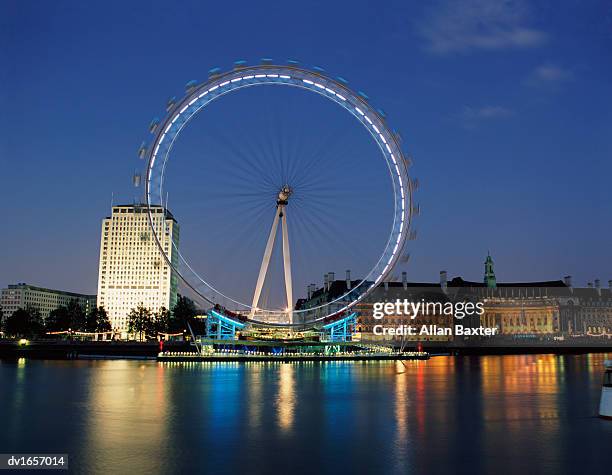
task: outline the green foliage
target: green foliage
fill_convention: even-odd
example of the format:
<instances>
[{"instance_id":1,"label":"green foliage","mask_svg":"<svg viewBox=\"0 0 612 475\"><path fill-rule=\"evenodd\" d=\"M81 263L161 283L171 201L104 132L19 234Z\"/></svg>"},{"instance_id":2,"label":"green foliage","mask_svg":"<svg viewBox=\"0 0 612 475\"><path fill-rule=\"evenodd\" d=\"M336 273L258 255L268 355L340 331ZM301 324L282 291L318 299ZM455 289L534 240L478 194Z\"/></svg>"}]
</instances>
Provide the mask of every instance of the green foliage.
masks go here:
<instances>
[{"instance_id":1,"label":"green foliage","mask_svg":"<svg viewBox=\"0 0 612 475\"><path fill-rule=\"evenodd\" d=\"M64 331L70 329L70 320L66 306L60 306L50 312L46 320L45 325L47 331Z\"/></svg>"},{"instance_id":2,"label":"green foliage","mask_svg":"<svg viewBox=\"0 0 612 475\"><path fill-rule=\"evenodd\" d=\"M10 336L17 337L32 337L42 335L44 332L43 322L39 311L36 308L30 307L18 309L4 321L3 328L5 333Z\"/></svg>"},{"instance_id":3,"label":"green foliage","mask_svg":"<svg viewBox=\"0 0 612 475\"><path fill-rule=\"evenodd\" d=\"M139 305L136 309L132 309L128 316L129 320L129 332L136 335L139 340L150 338L155 338L160 333L168 333L171 328L173 320L171 312L167 309L162 307L158 312L152 313L149 309Z\"/></svg>"},{"instance_id":4,"label":"green foliage","mask_svg":"<svg viewBox=\"0 0 612 475\"><path fill-rule=\"evenodd\" d=\"M138 335L138 339L142 342L144 334L145 338L147 331L150 331L154 324L153 316L150 310L141 305L139 305L136 309L132 309L128 315L129 320L128 325L129 332Z\"/></svg>"},{"instance_id":5,"label":"green foliage","mask_svg":"<svg viewBox=\"0 0 612 475\"><path fill-rule=\"evenodd\" d=\"M168 332L176 333L185 329L188 321L192 319L197 314L197 310L193 301L186 297L179 295L177 302L172 312L172 318L170 319Z\"/></svg>"},{"instance_id":6,"label":"green foliage","mask_svg":"<svg viewBox=\"0 0 612 475\"><path fill-rule=\"evenodd\" d=\"M68 305L67 308L69 319L70 324L70 328L74 330L84 330L85 326L86 316L84 310L78 303L76 300L71 300Z\"/></svg>"},{"instance_id":7,"label":"green foliage","mask_svg":"<svg viewBox=\"0 0 612 475\"><path fill-rule=\"evenodd\" d=\"M104 307L100 307L94 307L86 317L85 326L86 331L91 332L104 332L111 331L112 327Z\"/></svg>"},{"instance_id":8,"label":"green foliage","mask_svg":"<svg viewBox=\"0 0 612 475\"><path fill-rule=\"evenodd\" d=\"M86 317L83 309L76 300L71 300L67 306L62 306L50 312L49 316L45 322L47 331L65 331L69 330L76 331L86 330Z\"/></svg>"},{"instance_id":9,"label":"green foliage","mask_svg":"<svg viewBox=\"0 0 612 475\"><path fill-rule=\"evenodd\" d=\"M150 334L167 333L169 329L170 319L171 321L171 316L170 311L162 307L159 311L154 314L154 321L151 330Z\"/></svg>"},{"instance_id":10,"label":"green foliage","mask_svg":"<svg viewBox=\"0 0 612 475\"><path fill-rule=\"evenodd\" d=\"M173 310L173 315L175 319L182 321L186 321L191 318L195 316L197 312L194 302L190 299L186 297L179 295L177 302Z\"/></svg>"}]
</instances>

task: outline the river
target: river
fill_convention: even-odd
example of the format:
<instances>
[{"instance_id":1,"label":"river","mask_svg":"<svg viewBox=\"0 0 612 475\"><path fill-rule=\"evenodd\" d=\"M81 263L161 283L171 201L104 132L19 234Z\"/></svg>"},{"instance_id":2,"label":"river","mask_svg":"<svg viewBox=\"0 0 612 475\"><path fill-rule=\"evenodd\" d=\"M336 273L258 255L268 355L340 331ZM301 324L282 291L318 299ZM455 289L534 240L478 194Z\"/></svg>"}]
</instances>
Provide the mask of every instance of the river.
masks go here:
<instances>
[{"instance_id":1,"label":"river","mask_svg":"<svg viewBox=\"0 0 612 475\"><path fill-rule=\"evenodd\" d=\"M300 363L164 363L122 360L92 361L48 361L36 360L0 361L0 453L68 453L72 473L172 474L177 473L380 473L384 474L457 473L580 474L612 473L612 422L596 418L605 354L567 356L545 355L434 357L428 361Z\"/></svg>"}]
</instances>

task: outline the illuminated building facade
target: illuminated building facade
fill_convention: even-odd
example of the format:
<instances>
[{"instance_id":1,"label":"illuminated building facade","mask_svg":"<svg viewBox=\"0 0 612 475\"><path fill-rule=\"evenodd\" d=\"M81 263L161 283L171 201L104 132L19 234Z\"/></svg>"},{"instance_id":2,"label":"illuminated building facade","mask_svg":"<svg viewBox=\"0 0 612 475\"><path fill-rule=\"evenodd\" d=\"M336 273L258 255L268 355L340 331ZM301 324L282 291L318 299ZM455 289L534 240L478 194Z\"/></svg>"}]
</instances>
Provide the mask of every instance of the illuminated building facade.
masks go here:
<instances>
[{"instance_id":1,"label":"illuminated building facade","mask_svg":"<svg viewBox=\"0 0 612 475\"><path fill-rule=\"evenodd\" d=\"M481 282L467 281L458 276L447 282L447 271L440 272L440 283L406 282L406 272L402 274L402 282L386 282L377 287L366 299L355 306L358 316L357 328L362 340L379 341L449 341L454 338L445 335L419 336L408 336L374 335L374 326L382 324L388 326L411 325L437 325L440 329L457 324L472 327L498 328L498 340L552 340L556 338L586 337L608 339L612 338L612 280L608 282L608 288L602 288L598 279L584 288L573 288L569 275L563 280L509 283L497 282L492 257L488 255L484 264L484 277ZM482 302L485 312L479 317L470 317L458 320L446 315L419 315L414 319L401 315L386 315L380 320L373 318L373 303L378 302L392 302L404 299L415 302L422 300L433 302ZM327 273L322 288L308 287L308 299L298 301L297 308L315 307L338 298L360 282L351 280L347 272L347 280L334 280L334 273ZM495 337L469 337L479 340L495 341ZM340 301L335 304L339 310L348 302Z\"/></svg>"},{"instance_id":2,"label":"illuminated building facade","mask_svg":"<svg viewBox=\"0 0 612 475\"><path fill-rule=\"evenodd\" d=\"M445 335L378 335L373 331L376 325L394 326L407 325L435 325L440 328L450 328L454 323L453 318L446 315L426 315L421 310L414 320L405 315L385 315L383 319L376 319L373 315L373 307L375 302L392 302L398 299L403 300L437 302L444 303L450 301L440 284L432 283L408 282L404 271L401 282L386 282L375 289L362 301L353 308L358 314L357 327L357 338L366 341L378 342L383 341L395 342L408 341L451 341L453 336ZM313 284L308 287L308 299L298 301L296 308L301 309L315 307L334 300L345 294L361 282L357 280L351 280L349 270L345 280L335 280L333 271L324 275L324 286L316 289ZM334 310L338 310L345 306L348 300L340 300L329 306Z\"/></svg>"},{"instance_id":3,"label":"illuminated building facade","mask_svg":"<svg viewBox=\"0 0 612 475\"><path fill-rule=\"evenodd\" d=\"M452 328L454 320L452 315L428 314L422 309L414 318L401 314L386 315L381 319L375 319L373 315L373 303L378 302L393 302L406 299L413 302L434 302L443 304L451 300L439 284L431 283L408 282L403 273L403 280L399 282L387 282L377 288L364 301L356 306L356 310L359 314L358 327L362 341L391 341L395 342L428 341L450 341L454 338L451 334L421 335L402 335L376 334L374 326L381 325L388 327L398 327L402 325L411 325L419 328L423 325L432 326L439 328Z\"/></svg>"},{"instance_id":4,"label":"illuminated building facade","mask_svg":"<svg viewBox=\"0 0 612 475\"><path fill-rule=\"evenodd\" d=\"M574 288L571 283L571 277L567 276L565 280L568 287L568 292L560 301L560 313L561 331L572 334L595 337L612 338L612 280L608 281L608 288L601 288L600 281L596 279L593 283L589 283L587 288Z\"/></svg>"},{"instance_id":5,"label":"illuminated building facade","mask_svg":"<svg viewBox=\"0 0 612 475\"><path fill-rule=\"evenodd\" d=\"M484 300L485 312L481 317L481 324L486 327L498 327L500 335L536 335L551 334L559 332L559 306L556 300L548 298L537 299L521 298L509 299L492 297Z\"/></svg>"},{"instance_id":6,"label":"illuminated building facade","mask_svg":"<svg viewBox=\"0 0 612 475\"><path fill-rule=\"evenodd\" d=\"M96 304L96 295L88 295L51 289L33 286L25 283L20 283L11 285L1 291L0 303L5 317L9 316L15 311L20 308L36 308L40 313L42 318L46 319L50 312L62 306L67 306L71 301L75 300L83 309L87 314Z\"/></svg>"},{"instance_id":7,"label":"illuminated building facade","mask_svg":"<svg viewBox=\"0 0 612 475\"><path fill-rule=\"evenodd\" d=\"M177 277L172 266L168 265L160 251L151 231L146 205L122 205L113 207L111 216L102 221L97 303L106 309L112 326L123 338L127 337L128 327L128 315L132 309L141 305L157 313L161 308L172 309L177 301ZM153 224L162 246L174 265L178 262L179 226L171 213L161 207L152 207Z\"/></svg>"}]
</instances>

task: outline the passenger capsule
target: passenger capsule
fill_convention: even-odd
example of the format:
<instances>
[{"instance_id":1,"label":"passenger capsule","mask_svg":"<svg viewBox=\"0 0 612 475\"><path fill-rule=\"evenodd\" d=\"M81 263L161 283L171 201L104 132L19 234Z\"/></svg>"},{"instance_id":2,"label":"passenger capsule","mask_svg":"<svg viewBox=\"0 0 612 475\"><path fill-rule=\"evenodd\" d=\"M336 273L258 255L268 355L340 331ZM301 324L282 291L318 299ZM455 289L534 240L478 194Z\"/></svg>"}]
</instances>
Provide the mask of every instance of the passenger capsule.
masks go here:
<instances>
[{"instance_id":1,"label":"passenger capsule","mask_svg":"<svg viewBox=\"0 0 612 475\"><path fill-rule=\"evenodd\" d=\"M176 97L171 97L167 102L166 107L166 111L168 112L173 109L176 104Z\"/></svg>"},{"instance_id":2,"label":"passenger capsule","mask_svg":"<svg viewBox=\"0 0 612 475\"><path fill-rule=\"evenodd\" d=\"M185 89L187 94L189 94L196 88L198 84L196 80L192 80L187 83L186 82Z\"/></svg>"},{"instance_id":3,"label":"passenger capsule","mask_svg":"<svg viewBox=\"0 0 612 475\"><path fill-rule=\"evenodd\" d=\"M147 153L148 148L147 147L145 142L143 142L140 147L138 151L138 155L140 159L144 159Z\"/></svg>"},{"instance_id":4,"label":"passenger capsule","mask_svg":"<svg viewBox=\"0 0 612 475\"><path fill-rule=\"evenodd\" d=\"M160 119L156 118L152 120L149 126L149 130L151 133L155 133L159 125L159 120Z\"/></svg>"},{"instance_id":5,"label":"passenger capsule","mask_svg":"<svg viewBox=\"0 0 612 475\"><path fill-rule=\"evenodd\" d=\"M135 173L132 178L132 182L134 186L135 187L139 187L141 182L141 175L137 173Z\"/></svg>"}]
</instances>

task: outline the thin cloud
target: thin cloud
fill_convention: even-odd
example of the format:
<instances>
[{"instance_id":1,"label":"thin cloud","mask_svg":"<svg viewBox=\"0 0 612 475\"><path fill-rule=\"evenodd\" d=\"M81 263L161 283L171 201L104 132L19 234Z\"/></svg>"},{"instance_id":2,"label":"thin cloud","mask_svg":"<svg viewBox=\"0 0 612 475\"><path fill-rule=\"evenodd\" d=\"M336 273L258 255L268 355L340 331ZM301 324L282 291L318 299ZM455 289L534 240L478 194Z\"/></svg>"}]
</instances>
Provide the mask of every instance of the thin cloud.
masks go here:
<instances>
[{"instance_id":1,"label":"thin cloud","mask_svg":"<svg viewBox=\"0 0 612 475\"><path fill-rule=\"evenodd\" d=\"M564 83L573 79L573 73L570 71L561 67L550 63L538 65L526 79L526 83L530 85L557 85Z\"/></svg>"},{"instance_id":2,"label":"thin cloud","mask_svg":"<svg viewBox=\"0 0 612 475\"><path fill-rule=\"evenodd\" d=\"M477 108L466 106L461 113L461 117L467 122L473 123L479 121L493 120L507 118L513 116L515 112L510 109L500 106L485 106Z\"/></svg>"},{"instance_id":3,"label":"thin cloud","mask_svg":"<svg viewBox=\"0 0 612 475\"><path fill-rule=\"evenodd\" d=\"M457 118L461 125L467 129L477 129L481 124L508 119L516 114L512 109L497 105L484 105L486 106L479 107L465 106L461 112L457 114Z\"/></svg>"},{"instance_id":4,"label":"thin cloud","mask_svg":"<svg viewBox=\"0 0 612 475\"><path fill-rule=\"evenodd\" d=\"M547 34L529 25L531 14L524 0L509 1L505 0L442 0L435 3L417 28L419 34L426 44L426 48L434 53L443 54L476 50L498 50L510 48L530 48L539 46L547 41Z\"/></svg>"}]
</instances>

